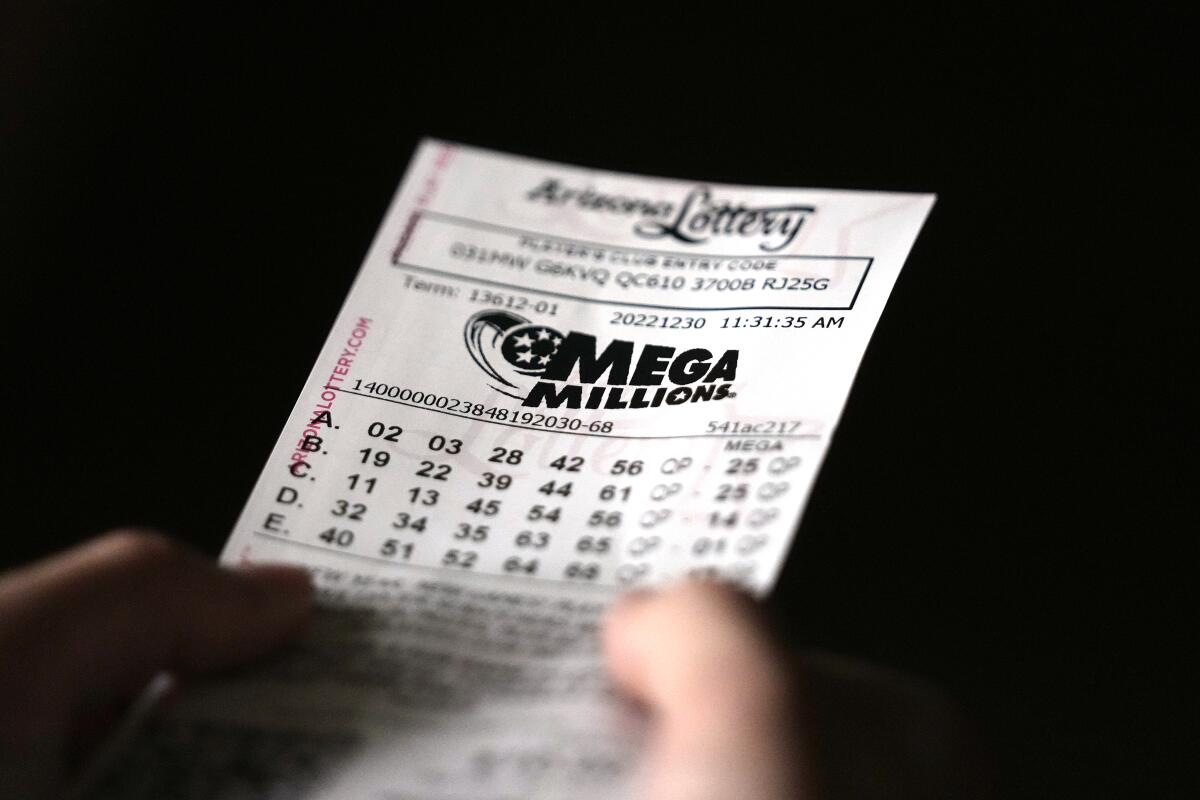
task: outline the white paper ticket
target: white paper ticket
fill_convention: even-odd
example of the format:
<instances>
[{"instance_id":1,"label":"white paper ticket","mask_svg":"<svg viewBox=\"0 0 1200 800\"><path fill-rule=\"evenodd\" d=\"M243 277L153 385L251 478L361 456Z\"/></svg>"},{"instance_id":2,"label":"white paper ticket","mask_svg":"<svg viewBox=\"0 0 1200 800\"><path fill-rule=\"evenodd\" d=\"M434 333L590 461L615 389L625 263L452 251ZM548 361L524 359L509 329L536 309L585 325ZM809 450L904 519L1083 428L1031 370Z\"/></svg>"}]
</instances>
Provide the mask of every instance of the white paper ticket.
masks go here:
<instances>
[{"instance_id":1,"label":"white paper ticket","mask_svg":"<svg viewBox=\"0 0 1200 800\"><path fill-rule=\"evenodd\" d=\"M773 586L862 356L909 249L934 201L931 195L729 186L616 174L425 140L419 148L297 403L224 551L224 562L288 561L311 568L323 607L313 631L286 657L236 678L196 688L154 721L105 782L108 796L370 798L620 797L637 738L606 688L594 635L605 606L622 589L696 577L720 577L761 593Z\"/></svg>"}]
</instances>

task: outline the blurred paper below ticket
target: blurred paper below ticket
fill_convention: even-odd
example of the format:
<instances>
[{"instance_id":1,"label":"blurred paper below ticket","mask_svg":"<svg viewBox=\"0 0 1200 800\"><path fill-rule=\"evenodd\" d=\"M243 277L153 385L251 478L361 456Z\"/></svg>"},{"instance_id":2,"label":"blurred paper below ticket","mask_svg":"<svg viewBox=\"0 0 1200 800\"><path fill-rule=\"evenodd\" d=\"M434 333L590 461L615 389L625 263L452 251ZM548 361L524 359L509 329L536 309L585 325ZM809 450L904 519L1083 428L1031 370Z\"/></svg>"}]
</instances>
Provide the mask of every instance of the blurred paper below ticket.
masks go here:
<instances>
[{"instance_id":1,"label":"blurred paper below ticket","mask_svg":"<svg viewBox=\"0 0 1200 800\"><path fill-rule=\"evenodd\" d=\"M223 553L223 562L284 561L308 567L318 587L321 609L311 632L288 653L248 672L193 687L152 715L99 781L95 795L120 798L366 798L376 800L622 797L639 736L606 686L595 637L604 608L624 589L694 577L720 577L764 594L778 575L866 345L934 197L927 195L712 185L595 171L426 140L419 148L322 351Z\"/></svg>"}]
</instances>

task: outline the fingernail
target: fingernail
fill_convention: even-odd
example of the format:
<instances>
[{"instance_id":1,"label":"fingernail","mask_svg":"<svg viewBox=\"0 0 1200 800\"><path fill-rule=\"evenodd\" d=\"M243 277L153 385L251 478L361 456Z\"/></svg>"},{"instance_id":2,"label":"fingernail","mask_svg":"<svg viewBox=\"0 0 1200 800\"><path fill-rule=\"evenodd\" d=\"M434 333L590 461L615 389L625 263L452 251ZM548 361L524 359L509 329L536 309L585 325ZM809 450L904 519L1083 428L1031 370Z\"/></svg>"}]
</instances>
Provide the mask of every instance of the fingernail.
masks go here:
<instances>
[{"instance_id":1,"label":"fingernail","mask_svg":"<svg viewBox=\"0 0 1200 800\"><path fill-rule=\"evenodd\" d=\"M286 598L307 604L311 599L313 592L312 580L308 571L301 567L279 564L247 564L236 567L234 571L252 584L254 588L273 598Z\"/></svg>"},{"instance_id":2,"label":"fingernail","mask_svg":"<svg viewBox=\"0 0 1200 800\"><path fill-rule=\"evenodd\" d=\"M609 617L622 616L632 613L646 604L655 594L654 590L647 588L637 588L625 592L616 599L609 610Z\"/></svg>"},{"instance_id":3,"label":"fingernail","mask_svg":"<svg viewBox=\"0 0 1200 800\"><path fill-rule=\"evenodd\" d=\"M626 592L619 597L618 602L624 605L639 605L643 604L654 596L655 592L653 589L643 587L630 590Z\"/></svg>"}]
</instances>

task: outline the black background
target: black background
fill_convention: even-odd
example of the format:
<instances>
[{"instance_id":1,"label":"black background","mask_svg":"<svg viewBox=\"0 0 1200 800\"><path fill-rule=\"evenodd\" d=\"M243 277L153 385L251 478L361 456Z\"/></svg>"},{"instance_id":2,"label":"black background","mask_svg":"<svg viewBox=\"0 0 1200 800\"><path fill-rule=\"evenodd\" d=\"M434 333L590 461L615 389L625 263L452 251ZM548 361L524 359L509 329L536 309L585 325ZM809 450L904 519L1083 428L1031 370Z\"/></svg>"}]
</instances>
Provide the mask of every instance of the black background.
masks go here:
<instances>
[{"instance_id":1,"label":"black background","mask_svg":"<svg viewBox=\"0 0 1200 800\"><path fill-rule=\"evenodd\" d=\"M1000 791L1010 797L1192 796L1195 791L1170 764L1165 710L1193 697L1179 660L1196 638L1180 590L1194 561L1186 524L1184 388L1197 363L1178 349L1196 343L1185 285L1195 258L1171 241L1190 227L1189 141L1174 116L1193 99L1183 20L1085 16L821 20L750 5L578 14L561 7L483 17L465 7L432 18L381 3L332 12L257 9L216 12L26 3L0 15L3 61L0 157L5 365L5 534L0 565L14 565L118 524L156 525L214 554L225 538L294 400L420 135L429 135L570 163L701 180L796 186L933 191L940 195L875 333L774 602L794 642L860 655L931 679L962 702L992 746Z\"/></svg>"}]
</instances>

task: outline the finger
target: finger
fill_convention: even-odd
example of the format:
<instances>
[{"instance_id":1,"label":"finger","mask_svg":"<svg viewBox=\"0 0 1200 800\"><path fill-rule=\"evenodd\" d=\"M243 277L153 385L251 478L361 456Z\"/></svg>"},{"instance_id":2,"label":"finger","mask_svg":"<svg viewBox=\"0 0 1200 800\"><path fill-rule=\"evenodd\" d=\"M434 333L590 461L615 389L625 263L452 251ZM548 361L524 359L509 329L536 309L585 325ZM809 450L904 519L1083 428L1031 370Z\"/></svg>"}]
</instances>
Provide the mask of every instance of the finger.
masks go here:
<instances>
[{"instance_id":1,"label":"finger","mask_svg":"<svg viewBox=\"0 0 1200 800\"><path fill-rule=\"evenodd\" d=\"M294 568L265 566L228 571L154 533L122 532L107 536L0 580L0 641L5 651L0 661L0 704L8 715L4 730L34 738L59 731L79 704L134 691L164 668L186 673L211 670L252 659L277 646L303 622L312 600L308 574Z\"/></svg>"},{"instance_id":2,"label":"finger","mask_svg":"<svg viewBox=\"0 0 1200 800\"><path fill-rule=\"evenodd\" d=\"M698 707L693 701L697 696L716 689L737 688L737 711L750 702L775 706L789 687L788 677L779 660L779 652L768 635L762 615L752 599L729 586L707 583L688 583L657 594L634 594L619 601L610 613L605 629L605 645L613 676L625 690L662 713L688 717L726 711L720 703L725 693Z\"/></svg>"},{"instance_id":3,"label":"finger","mask_svg":"<svg viewBox=\"0 0 1200 800\"><path fill-rule=\"evenodd\" d=\"M617 685L648 708L653 723L647 792L649 797L694 798L724 797L771 798L806 797L809 776L800 721L798 692L789 659L772 641L758 606L751 599L729 587L710 584L686 584L655 595L635 595L617 603L606 621L604 641L608 668Z\"/></svg>"}]
</instances>

